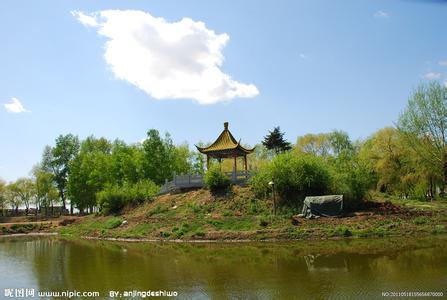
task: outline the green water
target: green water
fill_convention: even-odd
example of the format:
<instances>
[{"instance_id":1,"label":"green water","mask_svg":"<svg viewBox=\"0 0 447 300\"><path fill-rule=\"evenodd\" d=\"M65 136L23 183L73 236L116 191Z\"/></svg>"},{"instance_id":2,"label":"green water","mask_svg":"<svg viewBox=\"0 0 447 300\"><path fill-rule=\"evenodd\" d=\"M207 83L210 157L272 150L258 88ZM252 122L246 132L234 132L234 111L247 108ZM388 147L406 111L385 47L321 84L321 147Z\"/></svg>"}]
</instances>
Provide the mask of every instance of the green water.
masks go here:
<instances>
[{"instance_id":1,"label":"green water","mask_svg":"<svg viewBox=\"0 0 447 300\"><path fill-rule=\"evenodd\" d=\"M99 291L102 298L108 298L109 291L150 290L164 290L177 291L179 298L194 299L317 299L335 298L370 299L382 298L382 292L421 291L432 291L443 292L447 297L447 237L438 236L429 238L407 239L351 240L317 242L210 244L134 243L124 243L80 240L66 240L54 237L36 238L27 237L13 238L0 238L0 299L4 296L4 288L33 288L42 291L62 291L66 290L89 291Z\"/></svg>"}]
</instances>

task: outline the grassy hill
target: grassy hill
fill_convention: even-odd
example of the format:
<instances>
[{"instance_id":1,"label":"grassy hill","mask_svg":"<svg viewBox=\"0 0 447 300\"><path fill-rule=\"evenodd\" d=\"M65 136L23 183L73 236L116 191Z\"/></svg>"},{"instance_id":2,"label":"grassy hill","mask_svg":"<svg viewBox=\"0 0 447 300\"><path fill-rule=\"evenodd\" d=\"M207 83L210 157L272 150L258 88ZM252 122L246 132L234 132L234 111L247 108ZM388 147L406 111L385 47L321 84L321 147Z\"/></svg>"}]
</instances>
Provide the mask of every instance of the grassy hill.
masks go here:
<instances>
[{"instance_id":1,"label":"grassy hill","mask_svg":"<svg viewBox=\"0 0 447 300\"><path fill-rule=\"evenodd\" d=\"M322 218L309 220L295 217L294 212L286 208L282 208L277 216L272 215L272 200L257 199L248 187L233 187L232 192L224 196L214 196L207 190L203 189L176 194L158 196L153 201L134 208L128 208L119 216L86 216L69 225L61 227L59 231L62 235L79 237L122 238L161 240L248 240L283 239L311 239L400 235L417 235L443 233L447 232L447 203L443 201L435 202L401 201L369 203L362 211L350 214L340 218Z\"/></svg>"}]
</instances>

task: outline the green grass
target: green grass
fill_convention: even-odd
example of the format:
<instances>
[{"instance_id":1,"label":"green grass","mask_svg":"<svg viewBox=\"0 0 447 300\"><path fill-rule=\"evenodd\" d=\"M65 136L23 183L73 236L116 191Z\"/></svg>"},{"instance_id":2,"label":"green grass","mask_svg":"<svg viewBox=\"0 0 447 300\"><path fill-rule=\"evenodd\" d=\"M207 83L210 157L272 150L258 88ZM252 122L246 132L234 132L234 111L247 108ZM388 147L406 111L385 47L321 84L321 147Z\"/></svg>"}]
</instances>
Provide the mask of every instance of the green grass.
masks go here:
<instances>
[{"instance_id":1,"label":"green grass","mask_svg":"<svg viewBox=\"0 0 447 300\"><path fill-rule=\"evenodd\" d=\"M122 224L123 220L121 217L114 217L107 220L105 225L106 229L113 229L118 227Z\"/></svg>"},{"instance_id":2,"label":"green grass","mask_svg":"<svg viewBox=\"0 0 447 300\"><path fill-rule=\"evenodd\" d=\"M396 204L414 211L413 216L403 215L390 215L386 216L374 215L365 219L341 218L337 219L301 220L293 226L290 217L299 212L286 208L279 209L278 215L272 215L272 204L268 199L256 199L248 188L237 188L233 193L227 196L212 196L207 191L201 190L182 194L166 195L156 199L151 203L144 204L120 217L89 216L84 218L82 222L60 228L61 234L75 236L88 236L169 239L251 239L260 240L272 238L279 239L335 238L350 237L383 237L387 236L435 234L446 233L447 217L447 201L427 202L378 197L380 201L389 200ZM124 219L128 221L127 225L120 226Z\"/></svg>"},{"instance_id":3,"label":"green grass","mask_svg":"<svg viewBox=\"0 0 447 300\"><path fill-rule=\"evenodd\" d=\"M168 208L166 207L162 207L158 205L156 207L149 211L148 212L146 215L148 217L152 217L152 216L166 213L168 210Z\"/></svg>"}]
</instances>

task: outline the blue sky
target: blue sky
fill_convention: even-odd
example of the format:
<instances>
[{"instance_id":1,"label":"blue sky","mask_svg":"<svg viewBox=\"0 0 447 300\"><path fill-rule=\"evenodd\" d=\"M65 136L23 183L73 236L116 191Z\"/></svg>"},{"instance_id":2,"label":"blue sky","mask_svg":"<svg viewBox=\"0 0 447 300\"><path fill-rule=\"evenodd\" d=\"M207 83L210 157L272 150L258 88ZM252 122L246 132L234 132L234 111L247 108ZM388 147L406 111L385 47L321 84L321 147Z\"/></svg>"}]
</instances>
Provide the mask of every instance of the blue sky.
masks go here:
<instances>
[{"instance_id":1,"label":"blue sky","mask_svg":"<svg viewBox=\"0 0 447 300\"><path fill-rule=\"evenodd\" d=\"M54 142L57 135L71 133L84 137L91 135L122 139L129 143L141 140L149 127L170 132L175 142L211 141L221 132L224 121L229 121L233 133L245 143L254 144L260 142L267 131L278 125L286 132L286 137L293 142L301 134L325 132L335 129L345 130L354 138L365 138L378 129L393 124L404 107L413 87L429 79L447 81L447 5L431 2L404 0L272 1L21 1L1 1L0 8L0 177L10 180L27 175L33 165L40 160L43 147ZM159 44L152 33L165 27L174 39L185 30L191 34L188 42ZM153 60L146 50L159 55Z\"/></svg>"}]
</instances>

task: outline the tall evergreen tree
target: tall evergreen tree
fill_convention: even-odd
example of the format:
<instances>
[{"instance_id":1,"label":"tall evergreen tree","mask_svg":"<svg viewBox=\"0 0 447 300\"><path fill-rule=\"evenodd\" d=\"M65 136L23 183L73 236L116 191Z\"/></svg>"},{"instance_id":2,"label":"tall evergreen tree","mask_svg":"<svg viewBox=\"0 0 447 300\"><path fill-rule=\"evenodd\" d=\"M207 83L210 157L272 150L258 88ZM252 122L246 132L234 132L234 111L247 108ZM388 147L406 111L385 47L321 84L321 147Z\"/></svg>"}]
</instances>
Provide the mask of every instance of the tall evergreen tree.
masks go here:
<instances>
[{"instance_id":1,"label":"tall evergreen tree","mask_svg":"<svg viewBox=\"0 0 447 300\"><path fill-rule=\"evenodd\" d=\"M290 150L292 148L290 143L284 139L284 132L281 132L280 127L278 126L271 131L270 130L268 135L264 137L264 141L262 143L267 149L275 151L276 154Z\"/></svg>"}]
</instances>

